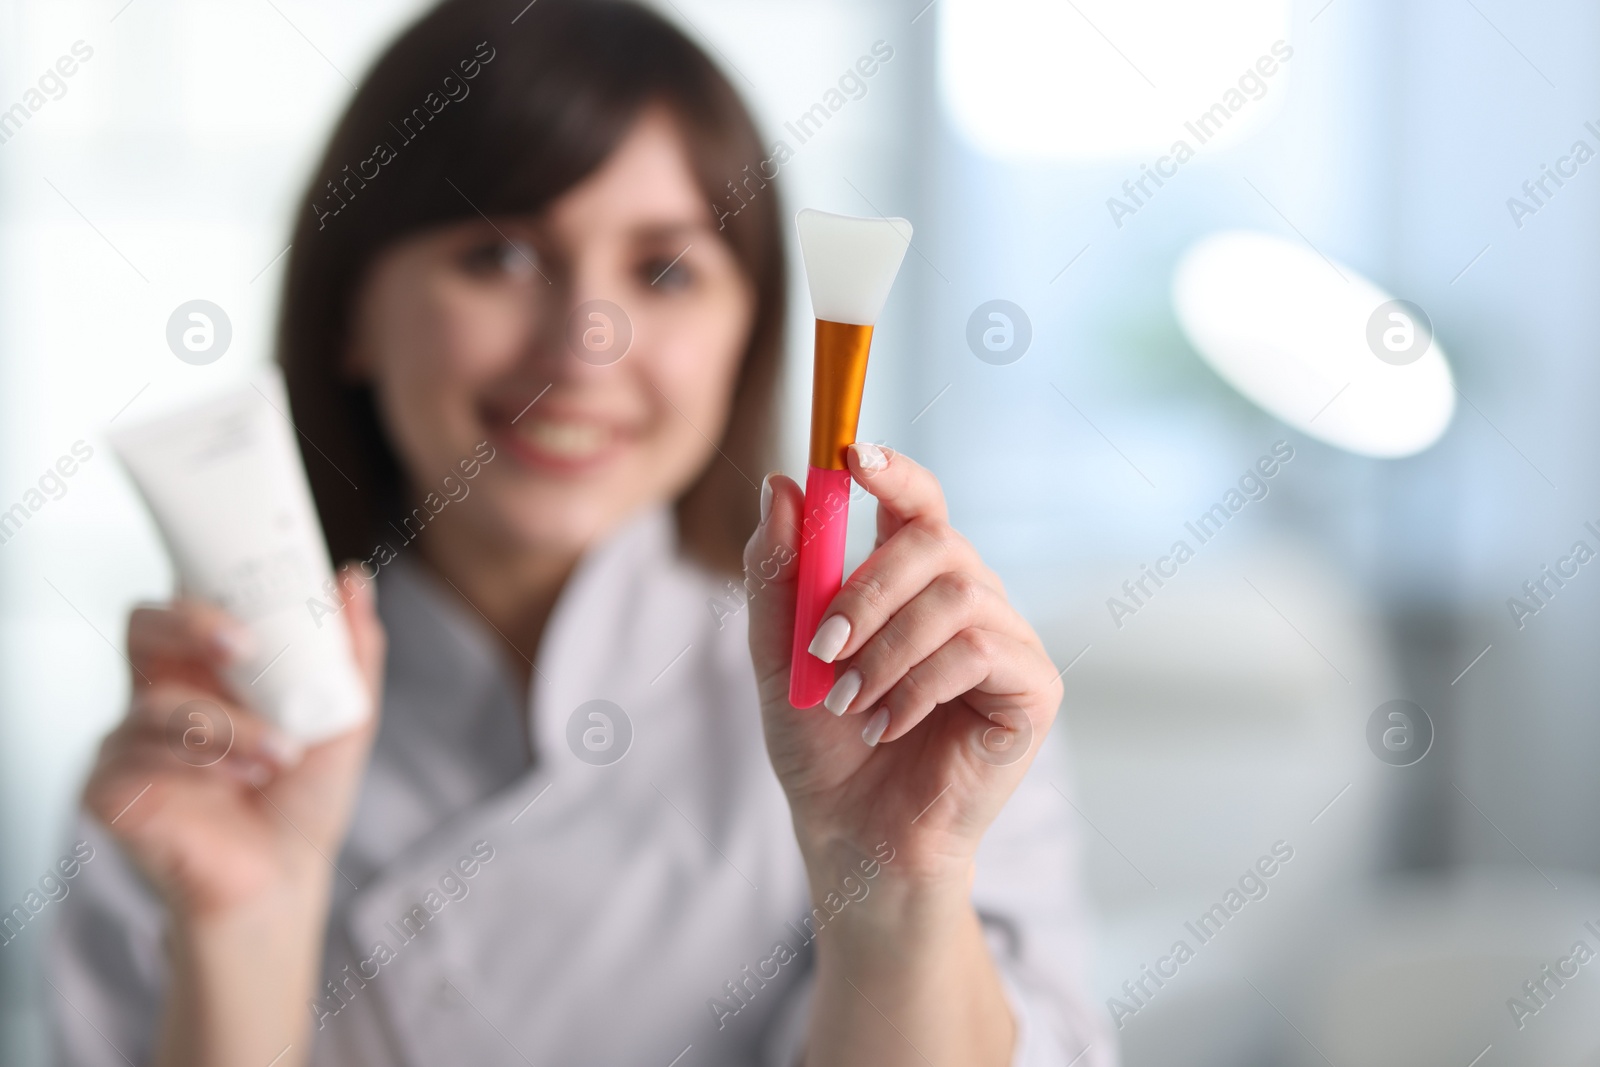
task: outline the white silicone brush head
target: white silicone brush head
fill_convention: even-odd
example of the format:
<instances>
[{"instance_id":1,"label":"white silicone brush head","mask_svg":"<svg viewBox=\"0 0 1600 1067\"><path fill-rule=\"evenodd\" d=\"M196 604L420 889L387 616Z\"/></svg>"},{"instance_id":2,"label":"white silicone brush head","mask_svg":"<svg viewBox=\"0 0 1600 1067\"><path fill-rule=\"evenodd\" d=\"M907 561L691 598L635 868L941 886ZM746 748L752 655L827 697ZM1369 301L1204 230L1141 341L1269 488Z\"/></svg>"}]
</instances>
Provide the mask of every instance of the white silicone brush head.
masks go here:
<instances>
[{"instance_id":1,"label":"white silicone brush head","mask_svg":"<svg viewBox=\"0 0 1600 1067\"><path fill-rule=\"evenodd\" d=\"M808 208L798 211L796 224L815 317L822 320L865 326L875 325L911 241L912 225L904 218L858 217L839 215Z\"/></svg>"}]
</instances>

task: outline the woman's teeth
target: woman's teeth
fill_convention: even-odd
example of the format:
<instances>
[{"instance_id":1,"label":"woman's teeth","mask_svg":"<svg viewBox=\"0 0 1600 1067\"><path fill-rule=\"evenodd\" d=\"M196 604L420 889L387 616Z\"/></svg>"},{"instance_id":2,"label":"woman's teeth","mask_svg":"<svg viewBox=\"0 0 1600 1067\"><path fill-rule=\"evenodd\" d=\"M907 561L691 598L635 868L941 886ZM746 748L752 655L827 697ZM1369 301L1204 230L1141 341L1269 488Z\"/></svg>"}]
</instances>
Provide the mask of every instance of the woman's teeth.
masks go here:
<instances>
[{"instance_id":1,"label":"woman's teeth","mask_svg":"<svg viewBox=\"0 0 1600 1067\"><path fill-rule=\"evenodd\" d=\"M608 430L594 423L551 420L528 417L518 421L513 430L525 441L541 451L564 458L583 458L600 452L608 443L611 436Z\"/></svg>"}]
</instances>

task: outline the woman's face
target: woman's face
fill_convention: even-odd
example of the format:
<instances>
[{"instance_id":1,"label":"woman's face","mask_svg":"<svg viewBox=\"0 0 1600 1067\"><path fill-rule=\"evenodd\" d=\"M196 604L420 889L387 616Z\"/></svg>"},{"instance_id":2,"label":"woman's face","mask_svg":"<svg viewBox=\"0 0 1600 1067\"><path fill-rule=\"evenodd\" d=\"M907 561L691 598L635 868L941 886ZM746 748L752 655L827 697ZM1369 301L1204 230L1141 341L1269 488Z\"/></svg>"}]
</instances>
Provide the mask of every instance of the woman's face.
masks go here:
<instances>
[{"instance_id":1,"label":"woman's face","mask_svg":"<svg viewBox=\"0 0 1600 1067\"><path fill-rule=\"evenodd\" d=\"M579 552L640 508L673 498L695 479L720 438L754 314L754 289L719 235L674 120L664 108L647 109L602 167L535 217L467 220L402 240L376 257L358 299L351 372L373 384L384 425L417 501L466 495L449 510L479 536L510 547ZM463 481L462 461L479 461L494 450L472 481Z\"/></svg>"}]
</instances>

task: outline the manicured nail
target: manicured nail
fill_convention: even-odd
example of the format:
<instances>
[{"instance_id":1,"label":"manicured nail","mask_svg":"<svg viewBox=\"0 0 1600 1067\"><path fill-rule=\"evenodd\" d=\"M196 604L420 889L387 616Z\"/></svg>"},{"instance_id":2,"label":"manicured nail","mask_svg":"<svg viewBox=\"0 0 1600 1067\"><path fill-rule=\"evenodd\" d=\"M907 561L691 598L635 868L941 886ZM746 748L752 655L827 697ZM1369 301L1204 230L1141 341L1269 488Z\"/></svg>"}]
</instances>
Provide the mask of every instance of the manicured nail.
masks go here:
<instances>
[{"instance_id":1,"label":"manicured nail","mask_svg":"<svg viewBox=\"0 0 1600 1067\"><path fill-rule=\"evenodd\" d=\"M238 663L249 659L256 652L256 643L250 631L244 627L232 624L224 624L216 629L213 634L213 640L220 653L230 662Z\"/></svg>"},{"instance_id":2,"label":"manicured nail","mask_svg":"<svg viewBox=\"0 0 1600 1067\"><path fill-rule=\"evenodd\" d=\"M851 630L851 625L848 619L841 615L835 615L828 618L821 623L808 647L808 653L825 662L832 663L848 641Z\"/></svg>"},{"instance_id":3,"label":"manicured nail","mask_svg":"<svg viewBox=\"0 0 1600 1067\"><path fill-rule=\"evenodd\" d=\"M883 449L877 445L869 442L858 442L853 445L859 465L866 471L878 471L884 469L888 462L887 456Z\"/></svg>"},{"instance_id":4,"label":"manicured nail","mask_svg":"<svg viewBox=\"0 0 1600 1067\"><path fill-rule=\"evenodd\" d=\"M861 690L864 678L859 670L852 667L837 680L823 701L825 707L836 716L842 715Z\"/></svg>"},{"instance_id":5,"label":"manicured nail","mask_svg":"<svg viewBox=\"0 0 1600 1067\"><path fill-rule=\"evenodd\" d=\"M879 742L888 727L890 719L890 713L886 707L881 707L871 717L863 730L862 735L864 742L870 747L875 747Z\"/></svg>"},{"instance_id":6,"label":"manicured nail","mask_svg":"<svg viewBox=\"0 0 1600 1067\"><path fill-rule=\"evenodd\" d=\"M773 474L769 473L763 480L760 495L760 503L759 521L763 526L770 516L773 499L773 493L771 482Z\"/></svg>"},{"instance_id":7,"label":"manicured nail","mask_svg":"<svg viewBox=\"0 0 1600 1067\"><path fill-rule=\"evenodd\" d=\"M275 762L286 768L297 766L304 754L305 746L301 741L289 735L274 730L262 735L260 746Z\"/></svg>"}]
</instances>

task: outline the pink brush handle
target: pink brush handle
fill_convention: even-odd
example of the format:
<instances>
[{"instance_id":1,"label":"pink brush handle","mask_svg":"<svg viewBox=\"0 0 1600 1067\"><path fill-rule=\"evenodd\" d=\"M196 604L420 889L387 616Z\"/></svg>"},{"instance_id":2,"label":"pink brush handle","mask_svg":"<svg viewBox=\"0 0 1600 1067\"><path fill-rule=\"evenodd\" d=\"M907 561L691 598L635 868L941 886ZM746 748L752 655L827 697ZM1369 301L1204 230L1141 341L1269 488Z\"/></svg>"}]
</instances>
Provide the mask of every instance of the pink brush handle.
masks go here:
<instances>
[{"instance_id":1,"label":"pink brush handle","mask_svg":"<svg viewBox=\"0 0 1600 1067\"><path fill-rule=\"evenodd\" d=\"M834 683L834 666L811 655L808 649L824 612L842 585L851 479L849 471L812 467L808 468L799 554L799 568L789 700L795 708L810 708L821 702Z\"/></svg>"}]
</instances>

